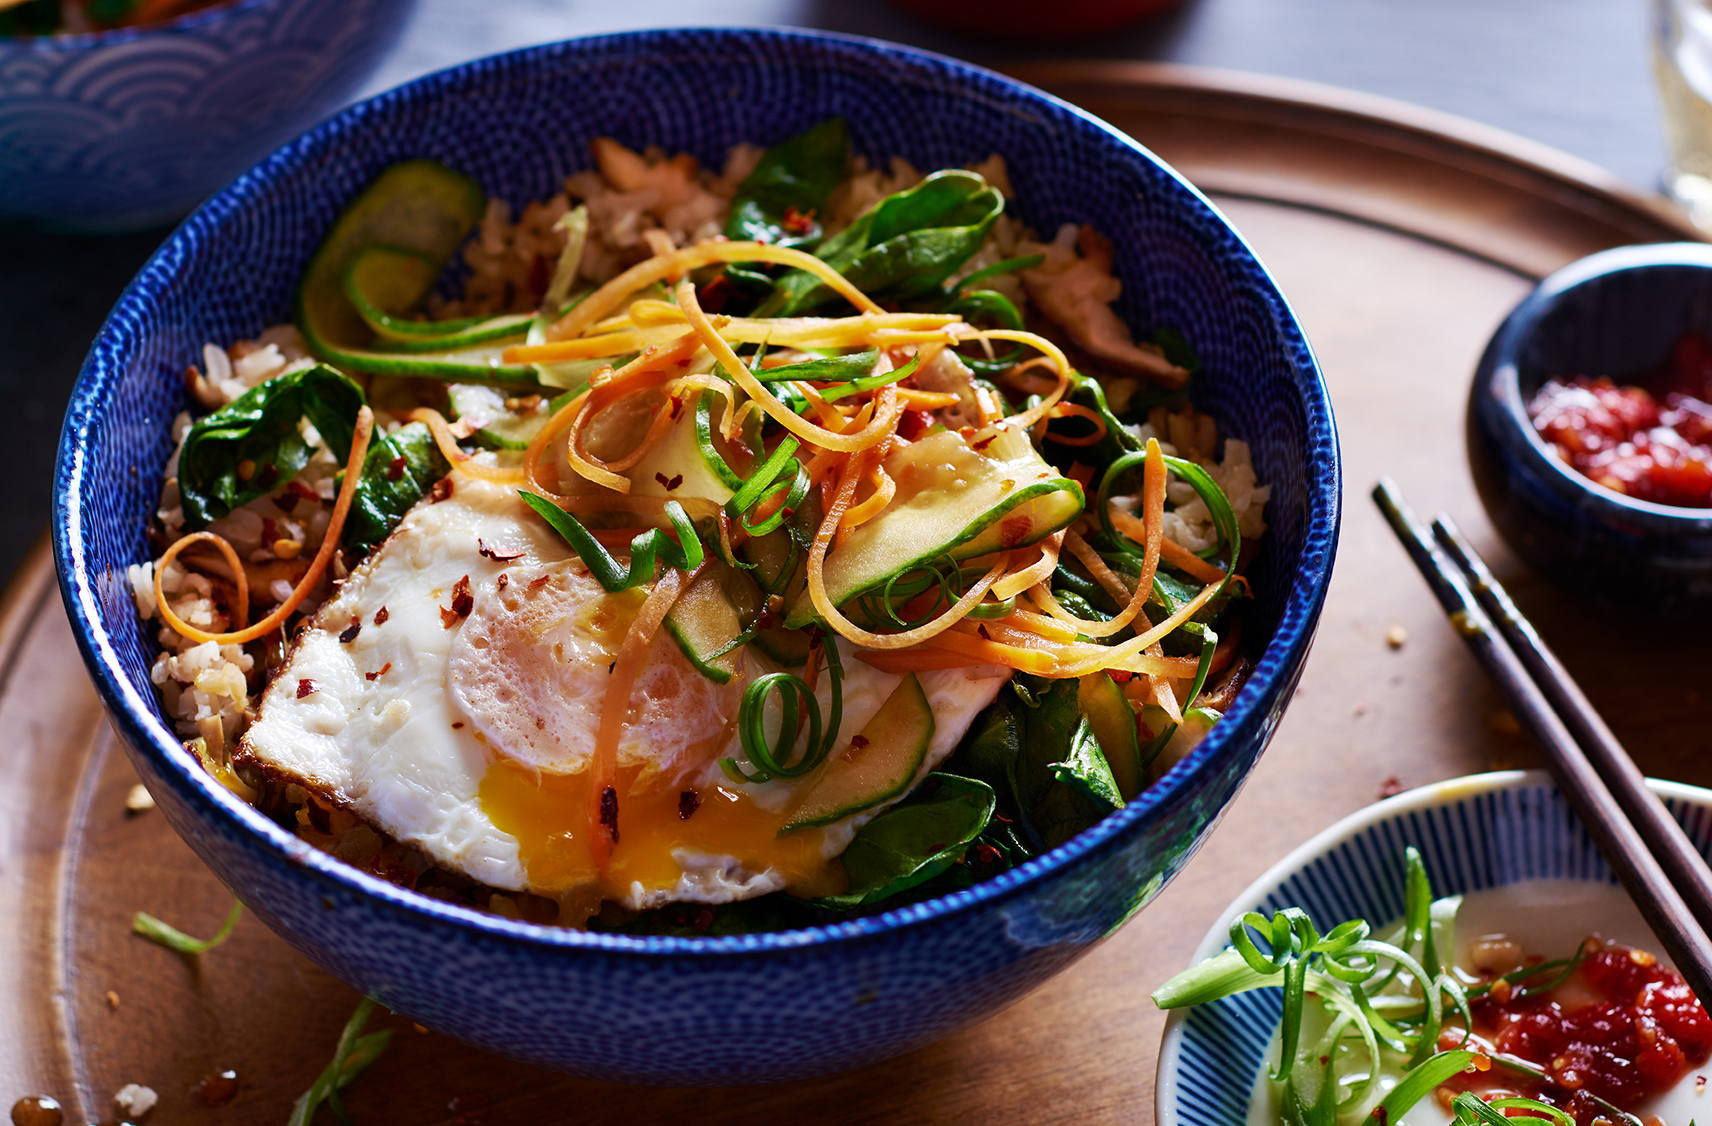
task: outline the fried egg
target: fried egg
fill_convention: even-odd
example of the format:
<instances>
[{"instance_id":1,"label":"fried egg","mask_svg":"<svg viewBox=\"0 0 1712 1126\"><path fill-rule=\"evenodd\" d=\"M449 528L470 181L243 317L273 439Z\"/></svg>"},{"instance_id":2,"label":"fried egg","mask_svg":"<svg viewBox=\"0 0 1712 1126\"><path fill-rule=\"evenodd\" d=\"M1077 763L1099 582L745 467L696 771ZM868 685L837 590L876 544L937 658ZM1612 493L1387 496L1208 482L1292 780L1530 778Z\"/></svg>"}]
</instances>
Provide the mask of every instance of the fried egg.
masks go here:
<instances>
[{"instance_id":1,"label":"fried egg","mask_svg":"<svg viewBox=\"0 0 1712 1126\"><path fill-rule=\"evenodd\" d=\"M779 832L815 779L735 784L718 765L724 756L744 761L735 723L745 683L778 667L748 646L741 675L721 686L697 672L666 633L660 630L631 694L629 718L618 749L619 835L604 870L594 862L588 838L589 766L611 666L646 592L606 593L558 536L521 504L512 490L453 473L450 497L418 505L302 629L237 750L236 760L308 788L427 855L435 864L502 891L527 892L579 904L583 915L603 898L637 911L676 901L714 904L787 889L807 896L841 891L845 877L836 859L879 805L823 827ZM936 728L917 780L946 758L978 712L993 701L1008 672L991 668L918 673ZM866 664L842 641L843 715L834 752L847 747L900 681ZM830 709L829 677L816 685L823 713Z\"/></svg>"}]
</instances>

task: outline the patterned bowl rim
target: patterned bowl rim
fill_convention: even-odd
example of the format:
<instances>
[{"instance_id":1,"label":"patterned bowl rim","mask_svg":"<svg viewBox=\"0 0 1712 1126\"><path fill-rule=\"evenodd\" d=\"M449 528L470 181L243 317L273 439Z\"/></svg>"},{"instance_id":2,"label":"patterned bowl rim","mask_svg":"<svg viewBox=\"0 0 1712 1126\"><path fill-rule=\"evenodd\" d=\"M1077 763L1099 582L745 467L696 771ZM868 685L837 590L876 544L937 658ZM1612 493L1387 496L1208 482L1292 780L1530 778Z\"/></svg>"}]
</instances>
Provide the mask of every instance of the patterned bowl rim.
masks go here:
<instances>
[{"instance_id":1,"label":"patterned bowl rim","mask_svg":"<svg viewBox=\"0 0 1712 1126\"><path fill-rule=\"evenodd\" d=\"M1270 894L1316 861L1375 826L1404 814L1434 807L1458 804L1470 798L1500 791L1556 786L1550 774L1542 769L1503 771L1457 777L1426 785L1372 804L1345 817L1289 853L1254 881L1221 912L1186 965L1193 966L1221 952L1229 943L1229 921L1240 913L1257 909ZM1178 1009L1168 1014L1156 1068L1155 1126L1178 1126L1176 1109L1182 1058L1185 1052L1184 1026L1190 1010ZM1648 787L1661 798L1712 810L1712 789L1648 777Z\"/></svg>"},{"instance_id":2,"label":"patterned bowl rim","mask_svg":"<svg viewBox=\"0 0 1712 1126\"><path fill-rule=\"evenodd\" d=\"M1643 527L1655 534L1712 532L1712 511L1667 505L1627 496L1600 486L1568 465L1535 429L1521 394L1518 360L1542 319L1570 292L1584 285L1628 274L1673 267L1712 274L1712 246L1702 243L1676 242L1612 248L1578 259L1547 276L1514 308L1496 331L1480 361L1470 391L1472 403L1485 396L1494 401L1510 446L1519 451L1531 471L1550 483L1555 492L1572 497L1578 506L1595 511L1604 519Z\"/></svg>"},{"instance_id":3,"label":"patterned bowl rim","mask_svg":"<svg viewBox=\"0 0 1712 1126\"><path fill-rule=\"evenodd\" d=\"M52 528L56 568L72 628L105 705L124 737L175 787L198 821L212 822L220 833L249 840L249 850L275 868L318 881L323 891L356 898L421 923L446 924L495 941L557 951L723 959L880 939L895 931L946 924L957 916L1013 900L1064 870L1114 849L1159 809L1177 801L1281 712L1312 637L1329 582L1341 518L1341 460L1328 392L1316 358L1286 298L1251 247L1206 197L1139 143L1094 116L1035 88L945 56L872 39L789 29L684 28L613 33L533 46L447 68L348 107L279 149L199 207L144 266L110 314L74 387L60 441ZM305 162L399 100L457 85L507 61L557 59L586 52L645 51L656 45L705 51L727 42L755 40L831 53L867 70L878 60L906 66L920 79L956 83L970 94L1003 104L1023 101L1058 124L1097 135L1114 149L1113 158L1150 164L1180 187L1189 206L1204 206L1248 259L1241 270L1285 332L1282 346L1296 350L1307 448L1318 453L1304 482L1306 519L1303 549L1272 637L1233 706L1200 746L1128 806L1041 857L970 888L873 916L794 930L713 937L626 936L525 923L422 896L357 870L289 834L214 780L161 722L153 695L139 692L122 673L118 643L102 623L99 595L85 563L81 528L84 490L91 486L86 441L105 396L122 379L122 371L104 360L102 340L117 321L147 321L152 315L152 292L179 268L182 241L215 231L222 220L265 190L274 172Z\"/></svg>"},{"instance_id":4,"label":"patterned bowl rim","mask_svg":"<svg viewBox=\"0 0 1712 1126\"><path fill-rule=\"evenodd\" d=\"M0 57L53 53L68 53L98 49L183 32L193 31L206 25L220 22L254 8L283 2L283 0L225 0L210 7L187 13L169 20L135 27L124 27L103 31L21 37L0 37Z\"/></svg>"}]
</instances>

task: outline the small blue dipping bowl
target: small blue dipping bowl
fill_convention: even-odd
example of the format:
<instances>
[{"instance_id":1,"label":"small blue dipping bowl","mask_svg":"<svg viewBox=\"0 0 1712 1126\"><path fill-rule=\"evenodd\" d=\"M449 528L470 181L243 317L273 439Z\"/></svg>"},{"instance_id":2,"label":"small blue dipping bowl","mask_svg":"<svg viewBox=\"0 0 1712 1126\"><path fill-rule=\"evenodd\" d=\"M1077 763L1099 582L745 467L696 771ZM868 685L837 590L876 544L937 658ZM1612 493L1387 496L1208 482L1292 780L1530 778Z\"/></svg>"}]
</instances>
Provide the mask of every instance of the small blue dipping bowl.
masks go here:
<instances>
[{"instance_id":1,"label":"small blue dipping bowl","mask_svg":"<svg viewBox=\"0 0 1712 1126\"><path fill-rule=\"evenodd\" d=\"M996 1012L1062 969L1139 911L1191 857L1260 756L1289 699L1307 653L1330 575L1340 513L1340 459L1327 391L1291 309L1245 243L1199 193L1129 138L1061 102L985 71L887 44L783 31L690 30L625 34L539 47L450 69L348 109L268 158L194 213L146 266L112 313L81 372L63 432L56 478L55 551L65 601L91 671L136 766L175 829L256 914L314 961L391 1008L471 1044L534 1064L617 1081L724 1085L802 1077L860 1065L919 1047ZM591 165L590 141L603 135L718 162L736 141L779 142L837 113L849 120L857 148L878 163L898 153L925 170L1004 155L1024 219L1044 233L1067 221L1090 222L1113 240L1124 290L1118 310L1140 334L1174 325L1202 358L1196 401L1251 447L1259 474L1273 489L1245 632L1259 658L1252 678L1208 739L1152 789L1087 833L1019 869L955 895L843 924L780 933L704 938L612 936L530 925L434 901L360 873L299 841L211 780L163 722L149 676L154 643L133 610L125 568L150 557L144 533L156 506L172 416L186 404L180 375L204 342L238 339L287 318L300 269L342 207L386 166L404 158L431 157L466 171L515 207L557 193L566 174Z\"/></svg>"},{"instance_id":2,"label":"small blue dipping bowl","mask_svg":"<svg viewBox=\"0 0 1712 1126\"><path fill-rule=\"evenodd\" d=\"M1347 919L1366 918L1379 933L1404 915L1404 849L1411 846L1420 852L1436 897L1472 893L1537 880L1563 880L1611 886L1618 883L1590 836L1545 771L1514 771L1449 779L1374 804L1346 818L1295 850L1242 893L1204 938L1189 964L1198 964L1228 947L1230 921L1245 911L1272 913L1291 905L1305 909L1323 933ZM1156 1081L1156 1126L1247 1126L1250 1102L1282 1019L1282 989L1262 988L1170 1014L1162 1042ZM1712 858L1712 791L1670 782L1648 780L1700 853ZM1615 920L1589 919L1587 930L1598 930ZM1579 942L1585 932L1563 936L1567 945Z\"/></svg>"},{"instance_id":3,"label":"small blue dipping bowl","mask_svg":"<svg viewBox=\"0 0 1712 1126\"><path fill-rule=\"evenodd\" d=\"M326 115L358 90L397 41L417 0L235 0L160 24L89 34L0 39L0 220L26 221L65 231L108 233L138 230L175 221L279 144Z\"/></svg>"},{"instance_id":4,"label":"small blue dipping bowl","mask_svg":"<svg viewBox=\"0 0 1712 1126\"><path fill-rule=\"evenodd\" d=\"M1692 329L1712 334L1712 247L1695 242L1618 248L1586 257L1549 276L1508 316L1490 342L1475 373L1467 413L1468 450L1475 483L1495 526L1515 551L1535 569L1569 587L1634 610L1712 612L1712 509L1672 507L1634 499L1594 483L1571 467L1536 433L1526 406L1547 379L1608 375L1620 384L1660 368L1679 337Z\"/></svg>"}]
</instances>

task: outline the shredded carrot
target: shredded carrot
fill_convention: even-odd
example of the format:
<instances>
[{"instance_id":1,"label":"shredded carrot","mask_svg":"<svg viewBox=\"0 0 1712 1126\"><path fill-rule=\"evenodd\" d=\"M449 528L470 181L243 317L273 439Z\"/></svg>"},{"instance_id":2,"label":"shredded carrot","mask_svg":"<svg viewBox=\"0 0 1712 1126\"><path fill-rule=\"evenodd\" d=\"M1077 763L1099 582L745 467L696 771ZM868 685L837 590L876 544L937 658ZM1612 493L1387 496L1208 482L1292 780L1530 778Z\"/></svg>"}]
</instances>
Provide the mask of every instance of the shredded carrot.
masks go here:
<instances>
[{"instance_id":1,"label":"shredded carrot","mask_svg":"<svg viewBox=\"0 0 1712 1126\"><path fill-rule=\"evenodd\" d=\"M288 597L266 617L250 626L222 634L211 634L184 623L165 601L161 587L161 575L165 568L193 538L188 536L170 546L155 567L155 592L162 620L177 632L198 642L214 641L219 644L241 644L265 636L281 626L305 599L324 573L336 550L349 512L373 431L374 419L371 409L364 405L359 409L343 482L320 547L310 567ZM220 537L202 533L222 543ZM244 604L247 615L247 591Z\"/></svg>"},{"instance_id":2,"label":"shredded carrot","mask_svg":"<svg viewBox=\"0 0 1712 1126\"><path fill-rule=\"evenodd\" d=\"M1097 411L1076 403L1058 402L1046 417L1042 418L1035 435L1037 439L1047 436L1056 444L1073 447L1084 447L1094 445L1106 437L1108 432L1107 425ZM1087 435L1072 437L1054 433L1048 435L1045 428L1050 418L1081 417L1092 421L1098 429Z\"/></svg>"},{"instance_id":3,"label":"shredded carrot","mask_svg":"<svg viewBox=\"0 0 1712 1126\"><path fill-rule=\"evenodd\" d=\"M904 650L869 652L857 651L857 658L882 672L899 676L909 672L974 667L993 663L963 654L934 648L931 644Z\"/></svg>"},{"instance_id":4,"label":"shredded carrot","mask_svg":"<svg viewBox=\"0 0 1712 1126\"><path fill-rule=\"evenodd\" d=\"M165 602L162 589L162 573L180 552L198 542L209 542L218 549L232 571L232 579L236 593L236 603L233 608L233 620L237 629L241 630L248 625L249 597L247 572L233 546L223 537L213 532L199 531L184 537L170 546L154 567L154 585L157 604L161 609L163 620L187 636L192 636L177 624L176 615L169 617L170 609Z\"/></svg>"},{"instance_id":5,"label":"shredded carrot","mask_svg":"<svg viewBox=\"0 0 1712 1126\"><path fill-rule=\"evenodd\" d=\"M794 267L813 274L858 308L877 313L882 311L879 306L820 259L799 250L752 242L706 242L669 254L653 257L625 271L585 299L546 331L548 341L561 341L580 336L584 330L618 306L626 296L670 277L682 276L695 269L715 262L766 262Z\"/></svg>"},{"instance_id":6,"label":"shredded carrot","mask_svg":"<svg viewBox=\"0 0 1712 1126\"><path fill-rule=\"evenodd\" d=\"M1063 675L1084 675L1102 668L1128 668L1127 661L1143 654L1192 617L1221 587L1222 583L1210 583L1200 592L1163 621L1137 637L1113 646L1102 647L1099 655L1065 670Z\"/></svg>"},{"instance_id":7,"label":"shredded carrot","mask_svg":"<svg viewBox=\"0 0 1712 1126\"><path fill-rule=\"evenodd\" d=\"M1000 664L1017 670L1044 676L1054 676L1059 665L1056 655L1051 650L1027 648L986 639L976 635L953 629L941 633L933 639L931 648L962 654L970 658L972 664Z\"/></svg>"},{"instance_id":8,"label":"shredded carrot","mask_svg":"<svg viewBox=\"0 0 1712 1126\"><path fill-rule=\"evenodd\" d=\"M701 568L686 573L666 566L654 584L626 634L610 674L602 705L590 765L590 803L588 809L589 844L599 873L605 878L618 829L616 780L618 745L629 714L631 692L644 664L656 633L680 593L699 575ZM612 794L614 822L609 826L602 826L602 807L609 790Z\"/></svg>"},{"instance_id":9,"label":"shredded carrot","mask_svg":"<svg viewBox=\"0 0 1712 1126\"><path fill-rule=\"evenodd\" d=\"M875 346L914 345L920 348L941 348L964 339L975 330L955 315L924 313L867 313L843 318L787 318L777 319L727 318L719 324L719 335L732 344L766 344L777 349L825 349L861 345ZM510 364L541 363L614 356L682 339L689 331L682 309L662 302L650 302L639 312L637 301L626 315L591 324L584 335L543 344L512 345L502 352L503 362Z\"/></svg>"},{"instance_id":10,"label":"shredded carrot","mask_svg":"<svg viewBox=\"0 0 1712 1126\"><path fill-rule=\"evenodd\" d=\"M1039 583L1047 581L1056 570L1060 553L1066 534L1065 530L1061 530L1038 541L1032 549L1039 552L1039 559L1027 567L1011 572L993 586L992 593L994 598L1002 602L1017 595ZM1030 549L1026 549L1017 556L1027 557L1023 553Z\"/></svg>"},{"instance_id":11,"label":"shredded carrot","mask_svg":"<svg viewBox=\"0 0 1712 1126\"><path fill-rule=\"evenodd\" d=\"M899 396L905 407L914 410L937 410L957 405L961 401L958 395L946 392L933 392L899 387Z\"/></svg>"},{"instance_id":12,"label":"shredded carrot","mask_svg":"<svg viewBox=\"0 0 1712 1126\"><path fill-rule=\"evenodd\" d=\"M694 354L698 347L694 340L686 338L671 345L651 348L603 381L591 379L590 390L578 398L579 408L570 422L566 458L573 470L589 481L619 493L628 493L632 483L617 470L633 465L673 421L664 406L656 412L648 433L638 450L614 463L603 463L589 452L585 445L585 430L595 417L631 394L652 389L681 376L680 369Z\"/></svg>"},{"instance_id":13,"label":"shredded carrot","mask_svg":"<svg viewBox=\"0 0 1712 1126\"><path fill-rule=\"evenodd\" d=\"M874 490L867 499L846 509L840 528L841 535L852 531L877 515L887 506L896 494L896 484L884 468L883 459L890 440L887 440L860 455L869 460L866 476L873 482Z\"/></svg>"},{"instance_id":14,"label":"shredded carrot","mask_svg":"<svg viewBox=\"0 0 1712 1126\"><path fill-rule=\"evenodd\" d=\"M676 291L679 302L696 334L738 386L770 416L801 440L824 449L852 452L872 446L894 432L903 411L894 386L888 385L875 397L876 409L872 422L855 433L838 433L808 422L778 400L748 369L719 335L699 306L692 283L684 282Z\"/></svg>"},{"instance_id":15,"label":"shredded carrot","mask_svg":"<svg viewBox=\"0 0 1712 1126\"><path fill-rule=\"evenodd\" d=\"M1148 438L1145 449L1146 457L1143 476L1142 503L1144 530L1142 567L1136 582L1136 597L1132 601L1128 612L1133 616L1151 593L1156 575L1163 541L1164 513L1168 475L1165 469L1163 452L1156 438Z\"/></svg>"},{"instance_id":16,"label":"shredded carrot","mask_svg":"<svg viewBox=\"0 0 1712 1126\"><path fill-rule=\"evenodd\" d=\"M1151 694L1153 702L1163 709L1172 722L1180 724L1183 720L1182 712L1169 676L1156 673L1148 673L1147 678L1151 687ZM1160 652L1160 646L1156 644L1148 650L1148 656L1157 656Z\"/></svg>"},{"instance_id":17,"label":"shredded carrot","mask_svg":"<svg viewBox=\"0 0 1712 1126\"><path fill-rule=\"evenodd\" d=\"M400 417L408 421L422 422L427 425L443 457L457 470L473 478L489 481L497 484L515 486L524 484L526 479L523 469L483 465L460 448L443 415L432 408L421 407L401 413Z\"/></svg>"},{"instance_id":18,"label":"shredded carrot","mask_svg":"<svg viewBox=\"0 0 1712 1126\"><path fill-rule=\"evenodd\" d=\"M1162 537L1161 544L1161 558L1167 563L1203 582L1215 582L1224 579L1226 572L1171 539ZM1144 541L1148 526L1108 501L1110 507L1109 512L1115 529L1139 543ZM1233 581L1241 581L1239 576Z\"/></svg>"},{"instance_id":19,"label":"shredded carrot","mask_svg":"<svg viewBox=\"0 0 1712 1126\"><path fill-rule=\"evenodd\" d=\"M1134 593L1105 563L1093 548L1075 530L1068 530L1064 544L1087 569L1092 577L1121 605L1126 605L1133 599Z\"/></svg>"},{"instance_id":20,"label":"shredded carrot","mask_svg":"<svg viewBox=\"0 0 1712 1126\"><path fill-rule=\"evenodd\" d=\"M989 330L964 336L969 340L1007 340L1028 345L1044 354L1019 365L1019 371L1040 365L1053 367L1057 374L1056 383L1038 404L1003 421L1008 424L1030 429L1057 406L1069 389L1072 370L1063 351L1050 341L1036 334L1017 330ZM984 432L971 439L971 444L986 436Z\"/></svg>"}]
</instances>

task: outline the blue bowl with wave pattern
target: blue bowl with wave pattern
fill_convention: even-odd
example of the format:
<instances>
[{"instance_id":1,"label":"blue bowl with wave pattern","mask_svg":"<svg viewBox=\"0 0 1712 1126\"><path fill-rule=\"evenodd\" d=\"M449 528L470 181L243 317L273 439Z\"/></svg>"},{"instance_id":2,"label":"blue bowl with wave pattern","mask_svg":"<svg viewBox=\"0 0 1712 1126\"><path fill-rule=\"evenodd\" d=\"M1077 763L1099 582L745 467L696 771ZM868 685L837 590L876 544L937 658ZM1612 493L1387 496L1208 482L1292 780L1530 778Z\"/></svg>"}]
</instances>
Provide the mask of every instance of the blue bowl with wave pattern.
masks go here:
<instances>
[{"instance_id":1,"label":"blue bowl with wave pattern","mask_svg":"<svg viewBox=\"0 0 1712 1126\"><path fill-rule=\"evenodd\" d=\"M59 230L110 233L143 229L177 220L278 145L348 100L395 45L416 0L238 0L157 25L88 34L0 39L0 219L27 221Z\"/></svg>"},{"instance_id":2,"label":"blue bowl with wave pattern","mask_svg":"<svg viewBox=\"0 0 1712 1126\"><path fill-rule=\"evenodd\" d=\"M888 44L788 31L689 30L622 34L538 47L443 71L348 109L272 155L194 213L138 275L98 337L74 392L57 463L54 537L62 592L92 674L137 767L175 829L258 916L309 957L389 1007L456 1038L529 1063L608 1079L669 1084L730 1084L811 1076L886 1058L944 1037L1006 1006L1079 958L1143 907L1186 864L1257 761L1284 710L1305 660L1330 575L1340 513L1339 457L1330 403L1311 351L1278 287L1223 217L1187 183L1132 140L1064 103L983 70ZM1091 222L1115 242L1124 291L1118 310L1138 331L1175 325L1203 358L1198 402L1251 447L1260 476L1273 487L1267 540L1250 576L1257 597L1246 627L1258 660L1254 675L1210 737L1147 793L1072 842L992 881L947 897L844 924L772 934L702 938L603 936L506 920L428 899L357 872L295 839L208 778L163 722L148 675L153 642L132 611L124 569L150 556L144 535L171 445L167 422L186 404L180 375L205 340L229 341L286 319L299 270L343 205L390 162L425 155L461 168L514 206L555 193L565 174L590 165L589 142L601 134L716 161L736 141L777 142L837 113L849 119L857 148L879 162L899 153L923 169L959 165L998 152L1007 159L1023 217L1044 232L1066 221Z\"/></svg>"},{"instance_id":3,"label":"blue bowl with wave pattern","mask_svg":"<svg viewBox=\"0 0 1712 1126\"><path fill-rule=\"evenodd\" d=\"M1597 846L1545 771L1503 772L1452 779L1404 793L1352 814L1291 853L1242 893L1219 918L1190 961L1195 965L1227 948L1230 920L1242 913L1302 906L1323 929L1350 918L1367 918L1381 929L1403 916L1403 850L1411 845L1420 851L1436 896L1470 893L1539 879L1617 885ZM1247 1126L1250 1102L1283 1014L1281 989L1260 989L1170 1015L1156 1070L1156 1121L1159 1126ZM1712 860L1712 791L1675 783L1648 780L1699 851Z\"/></svg>"}]
</instances>

